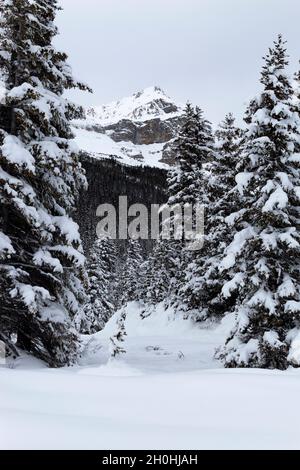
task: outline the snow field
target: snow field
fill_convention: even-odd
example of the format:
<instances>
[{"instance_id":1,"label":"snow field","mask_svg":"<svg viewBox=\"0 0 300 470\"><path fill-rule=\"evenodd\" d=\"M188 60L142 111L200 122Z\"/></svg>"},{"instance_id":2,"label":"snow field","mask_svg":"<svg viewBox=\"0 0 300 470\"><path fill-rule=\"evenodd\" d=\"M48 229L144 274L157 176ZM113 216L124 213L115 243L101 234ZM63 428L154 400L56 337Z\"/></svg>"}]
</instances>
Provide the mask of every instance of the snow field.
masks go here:
<instances>
[{"instance_id":1,"label":"snow field","mask_svg":"<svg viewBox=\"0 0 300 470\"><path fill-rule=\"evenodd\" d=\"M128 336L125 343L127 354L115 360L108 360L108 339L114 330L116 318L111 319L104 331L85 342L84 352L79 366L55 370L46 368L41 362L27 357L22 358L13 368L0 368L0 448L7 449L217 449L300 449L300 433L299 428L300 410L298 404L300 389L299 371L291 369L285 372L242 369L224 370L212 357L215 348L225 337L232 324L232 318L225 319L221 325L195 329L189 321L174 317L174 312L162 312L159 308L150 318L139 320L139 304L131 303L128 307L126 324Z\"/></svg>"}]
</instances>

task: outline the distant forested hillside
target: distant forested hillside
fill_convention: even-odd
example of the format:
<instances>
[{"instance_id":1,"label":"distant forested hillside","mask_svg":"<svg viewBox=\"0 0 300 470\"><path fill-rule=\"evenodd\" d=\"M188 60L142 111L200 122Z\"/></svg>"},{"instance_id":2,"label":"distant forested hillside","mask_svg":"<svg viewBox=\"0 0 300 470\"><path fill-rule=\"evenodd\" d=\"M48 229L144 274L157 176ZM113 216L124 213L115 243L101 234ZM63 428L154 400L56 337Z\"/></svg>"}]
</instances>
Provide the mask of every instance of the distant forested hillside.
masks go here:
<instances>
[{"instance_id":1,"label":"distant forested hillside","mask_svg":"<svg viewBox=\"0 0 300 470\"><path fill-rule=\"evenodd\" d=\"M92 158L87 154L82 154L82 160L89 186L87 191L83 191L80 198L76 218L80 226L81 235L88 255L88 252L96 237L96 227L99 220L96 216L97 207L101 204L108 203L113 205L118 209L119 196L128 196L128 206L138 203L148 206L150 215L151 204L162 204L166 202L166 183L167 171L157 168L136 166L138 167L127 166L112 159L97 160ZM151 242L147 243L143 243L144 250L148 250L151 246Z\"/></svg>"}]
</instances>

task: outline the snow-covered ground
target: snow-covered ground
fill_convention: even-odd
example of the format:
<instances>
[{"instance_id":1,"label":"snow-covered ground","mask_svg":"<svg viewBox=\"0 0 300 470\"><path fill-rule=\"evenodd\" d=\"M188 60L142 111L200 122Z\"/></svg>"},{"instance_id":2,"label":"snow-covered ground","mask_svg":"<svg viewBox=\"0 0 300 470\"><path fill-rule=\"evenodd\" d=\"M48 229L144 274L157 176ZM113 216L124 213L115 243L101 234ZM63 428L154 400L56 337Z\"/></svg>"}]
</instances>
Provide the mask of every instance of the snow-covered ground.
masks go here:
<instances>
[{"instance_id":1,"label":"snow-covered ground","mask_svg":"<svg viewBox=\"0 0 300 470\"><path fill-rule=\"evenodd\" d=\"M285 372L256 370L225 370L212 358L215 347L223 341L233 321L229 317L219 326L194 327L190 322L174 317L172 312L157 311L153 316L141 321L137 304L129 304L128 309L126 348L128 352L119 359L108 362L108 339L114 330L116 318L111 320L104 331L91 338L85 338L85 346L80 366L58 370L48 369L39 361L24 356L13 368L0 368L0 448L9 449L210 449L266 449L300 449L299 419L300 374L296 369Z\"/></svg>"}]
</instances>

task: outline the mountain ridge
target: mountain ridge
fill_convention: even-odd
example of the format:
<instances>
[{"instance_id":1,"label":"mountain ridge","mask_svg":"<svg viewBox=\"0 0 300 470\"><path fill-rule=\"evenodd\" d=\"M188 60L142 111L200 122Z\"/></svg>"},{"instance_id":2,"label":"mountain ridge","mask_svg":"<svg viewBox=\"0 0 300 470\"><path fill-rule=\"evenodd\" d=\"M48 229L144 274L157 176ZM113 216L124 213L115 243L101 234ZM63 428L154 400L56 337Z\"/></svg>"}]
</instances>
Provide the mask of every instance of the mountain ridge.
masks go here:
<instances>
[{"instance_id":1,"label":"mountain ridge","mask_svg":"<svg viewBox=\"0 0 300 470\"><path fill-rule=\"evenodd\" d=\"M90 120L102 125L109 125L121 121L119 120L128 119L133 121L142 122L157 117L162 119L166 119L180 115L181 106L176 104L160 87L156 86L148 87L141 91L135 93L129 97L125 97L107 104L89 108L87 109L86 114L87 120Z\"/></svg>"}]
</instances>

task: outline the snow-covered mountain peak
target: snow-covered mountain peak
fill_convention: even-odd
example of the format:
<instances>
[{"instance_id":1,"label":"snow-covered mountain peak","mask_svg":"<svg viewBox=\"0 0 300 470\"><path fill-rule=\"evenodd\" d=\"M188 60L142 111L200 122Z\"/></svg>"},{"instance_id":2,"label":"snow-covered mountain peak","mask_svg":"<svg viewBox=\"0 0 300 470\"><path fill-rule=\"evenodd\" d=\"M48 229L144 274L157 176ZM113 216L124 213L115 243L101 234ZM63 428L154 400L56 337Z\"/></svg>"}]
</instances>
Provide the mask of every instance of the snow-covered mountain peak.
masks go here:
<instances>
[{"instance_id":1,"label":"snow-covered mountain peak","mask_svg":"<svg viewBox=\"0 0 300 470\"><path fill-rule=\"evenodd\" d=\"M131 165L145 164L151 166L161 167L165 168L174 162L171 148L171 144L182 124L183 114L183 107L175 103L160 87L152 86L133 94L133 95L105 105L93 107L86 110L84 119L73 121L73 128L79 148L94 158L114 158L123 163Z\"/></svg>"},{"instance_id":2,"label":"snow-covered mountain peak","mask_svg":"<svg viewBox=\"0 0 300 470\"><path fill-rule=\"evenodd\" d=\"M160 87L156 86L151 86L133 94L129 99L131 98L136 104L138 106L146 105L152 102L156 102L163 101L167 103L174 104L174 103L170 98Z\"/></svg>"},{"instance_id":3,"label":"snow-covered mountain peak","mask_svg":"<svg viewBox=\"0 0 300 470\"><path fill-rule=\"evenodd\" d=\"M87 120L91 121L100 125L104 126L118 122L125 119L133 121L146 121L155 118L166 119L181 114L182 110L181 106L177 105L160 87L152 86L136 93L129 97L103 105L97 107L91 108L87 110Z\"/></svg>"}]
</instances>

